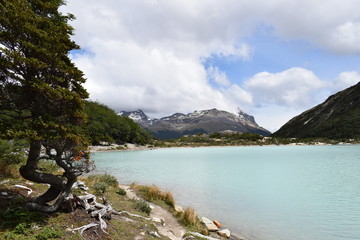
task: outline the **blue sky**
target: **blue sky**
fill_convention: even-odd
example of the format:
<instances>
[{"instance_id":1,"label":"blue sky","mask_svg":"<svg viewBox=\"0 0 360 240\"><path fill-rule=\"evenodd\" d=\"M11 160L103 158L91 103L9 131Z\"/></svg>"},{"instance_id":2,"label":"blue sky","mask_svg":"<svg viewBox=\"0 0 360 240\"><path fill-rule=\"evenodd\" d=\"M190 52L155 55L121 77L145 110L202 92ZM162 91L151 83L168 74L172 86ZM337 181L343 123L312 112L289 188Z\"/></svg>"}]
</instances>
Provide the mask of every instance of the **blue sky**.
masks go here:
<instances>
[{"instance_id":1,"label":"blue sky","mask_svg":"<svg viewBox=\"0 0 360 240\"><path fill-rule=\"evenodd\" d=\"M230 80L238 83L246 79L251 77L257 73L265 71L272 72L280 72L295 66L305 68L315 72L318 77L322 79L333 79L339 73L345 71L360 71L360 60L359 55L353 54L347 54L345 55L329 52L317 47L306 41L300 40L284 40L277 37L270 31L256 30L251 36L244 38L244 42L248 43L252 47L250 59L248 60L233 61L221 56L215 56L208 58L204 62L205 66L214 65L218 66L221 70L225 72Z\"/></svg>"},{"instance_id":2,"label":"blue sky","mask_svg":"<svg viewBox=\"0 0 360 240\"><path fill-rule=\"evenodd\" d=\"M74 40L84 49L72 54L72 58L88 79L86 85L92 99L105 103L117 111L141 109L150 116L155 117L165 116L178 112L188 113L197 110L216 108L236 113L239 108L255 117L257 123L273 132L294 116L322 102L331 94L360 82L360 6L357 0L330 0L324 1L302 0L171 0L69 0L63 11L73 13L77 18L72 24L76 30Z\"/></svg>"}]
</instances>

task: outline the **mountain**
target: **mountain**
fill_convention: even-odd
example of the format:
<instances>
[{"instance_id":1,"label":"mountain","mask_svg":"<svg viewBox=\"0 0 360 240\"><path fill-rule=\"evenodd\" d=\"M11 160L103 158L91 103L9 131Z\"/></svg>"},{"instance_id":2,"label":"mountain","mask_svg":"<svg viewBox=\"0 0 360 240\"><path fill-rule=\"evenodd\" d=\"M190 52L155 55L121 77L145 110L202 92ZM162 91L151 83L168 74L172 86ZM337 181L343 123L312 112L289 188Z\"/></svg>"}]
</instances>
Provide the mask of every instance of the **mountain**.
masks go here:
<instances>
[{"instance_id":1,"label":"mountain","mask_svg":"<svg viewBox=\"0 0 360 240\"><path fill-rule=\"evenodd\" d=\"M360 81L358 84L339 92L331 96L323 103L316 106L311 109L306 111L292 119L272 135L276 137L295 137L299 138L314 137L324 137L332 139L340 139L344 138L348 139L355 138L360 138Z\"/></svg>"},{"instance_id":2,"label":"mountain","mask_svg":"<svg viewBox=\"0 0 360 240\"><path fill-rule=\"evenodd\" d=\"M270 134L270 132L263 128L258 126L253 116L251 116L241 111L237 115L225 111L214 109L197 111L188 114L176 113L172 115L158 119L150 118L141 110L129 112L122 111L119 115L129 117L151 132L156 138L163 139L168 139L177 138L188 134L220 132L221 131L230 130L240 132L248 132L260 134L266 136Z\"/></svg>"},{"instance_id":3,"label":"mountain","mask_svg":"<svg viewBox=\"0 0 360 240\"><path fill-rule=\"evenodd\" d=\"M145 127L151 126L159 121L158 119L151 118L146 115L142 110L139 109L135 111L128 111L130 112L125 111L121 111L118 115L130 118L131 119L142 126Z\"/></svg>"}]
</instances>

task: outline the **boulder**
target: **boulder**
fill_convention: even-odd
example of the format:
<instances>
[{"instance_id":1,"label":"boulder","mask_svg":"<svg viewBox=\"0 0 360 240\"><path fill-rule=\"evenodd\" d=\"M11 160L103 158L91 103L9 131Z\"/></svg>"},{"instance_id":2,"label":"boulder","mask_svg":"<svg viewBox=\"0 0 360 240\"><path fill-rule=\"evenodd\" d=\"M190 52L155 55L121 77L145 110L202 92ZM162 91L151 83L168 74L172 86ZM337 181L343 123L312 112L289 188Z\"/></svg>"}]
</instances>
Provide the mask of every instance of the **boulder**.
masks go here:
<instances>
[{"instance_id":1,"label":"boulder","mask_svg":"<svg viewBox=\"0 0 360 240\"><path fill-rule=\"evenodd\" d=\"M149 231L148 234L153 237L156 238L161 238L161 237L158 232L154 231Z\"/></svg>"},{"instance_id":2,"label":"boulder","mask_svg":"<svg viewBox=\"0 0 360 240\"><path fill-rule=\"evenodd\" d=\"M159 218L152 218L152 221L156 223L158 225L165 226L165 223L163 219Z\"/></svg>"},{"instance_id":3,"label":"boulder","mask_svg":"<svg viewBox=\"0 0 360 240\"><path fill-rule=\"evenodd\" d=\"M220 222L216 220L213 221L213 222L218 228L222 228L223 227L221 223L220 225Z\"/></svg>"},{"instance_id":4,"label":"boulder","mask_svg":"<svg viewBox=\"0 0 360 240\"><path fill-rule=\"evenodd\" d=\"M210 231L217 231L219 230L217 226L209 219L204 217L202 217L202 223L204 223L209 232Z\"/></svg>"},{"instance_id":5,"label":"boulder","mask_svg":"<svg viewBox=\"0 0 360 240\"><path fill-rule=\"evenodd\" d=\"M245 240L246 238L236 233L231 233L230 240Z\"/></svg>"},{"instance_id":6,"label":"boulder","mask_svg":"<svg viewBox=\"0 0 360 240\"><path fill-rule=\"evenodd\" d=\"M218 235L222 237L229 238L230 238L231 234L230 230L226 229L221 230L217 231Z\"/></svg>"},{"instance_id":7,"label":"boulder","mask_svg":"<svg viewBox=\"0 0 360 240\"><path fill-rule=\"evenodd\" d=\"M175 211L179 213L184 213L184 211L182 207L178 205L175 205Z\"/></svg>"}]
</instances>

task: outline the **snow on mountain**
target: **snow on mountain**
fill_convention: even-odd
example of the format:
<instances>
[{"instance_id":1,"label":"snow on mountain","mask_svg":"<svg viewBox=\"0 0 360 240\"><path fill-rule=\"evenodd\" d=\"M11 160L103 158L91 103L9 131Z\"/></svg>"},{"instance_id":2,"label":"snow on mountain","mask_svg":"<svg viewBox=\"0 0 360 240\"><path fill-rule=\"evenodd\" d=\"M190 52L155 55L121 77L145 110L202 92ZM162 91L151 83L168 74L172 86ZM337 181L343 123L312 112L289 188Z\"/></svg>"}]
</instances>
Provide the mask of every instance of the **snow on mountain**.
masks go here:
<instances>
[{"instance_id":1,"label":"snow on mountain","mask_svg":"<svg viewBox=\"0 0 360 240\"><path fill-rule=\"evenodd\" d=\"M269 135L270 132L259 126L255 121L254 117L245 113L240 110L237 115L230 112L214 109L195 111L192 113L185 114L181 113L176 113L172 115L158 119L150 118L141 110L130 112L122 112L118 115L129 117L150 131L156 137L162 139L180 137L187 134L192 134L200 132L209 133L230 130L240 132L248 132L257 133L263 135Z\"/></svg>"}]
</instances>

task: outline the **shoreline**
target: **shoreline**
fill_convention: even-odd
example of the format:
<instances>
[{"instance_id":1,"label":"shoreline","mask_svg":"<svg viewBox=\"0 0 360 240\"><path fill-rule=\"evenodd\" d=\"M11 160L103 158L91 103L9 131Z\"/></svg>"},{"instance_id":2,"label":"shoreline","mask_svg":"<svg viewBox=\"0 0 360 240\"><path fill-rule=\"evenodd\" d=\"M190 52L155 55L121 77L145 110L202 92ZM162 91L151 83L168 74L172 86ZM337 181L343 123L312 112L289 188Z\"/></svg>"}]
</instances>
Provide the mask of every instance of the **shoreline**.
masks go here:
<instances>
[{"instance_id":1,"label":"shoreline","mask_svg":"<svg viewBox=\"0 0 360 240\"><path fill-rule=\"evenodd\" d=\"M233 232L223 225L217 220L211 220L204 216L200 216L196 213L197 217L207 230L209 235L204 235L198 232L193 232L188 230L184 225L180 223L178 218L172 213L167 209L163 207L152 201L148 201L149 204L152 210L150 214L150 218L155 222L161 235L168 237L172 240L188 240L193 239L191 236L199 237L199 239L210 240L228 239L235 240L247 240L249 239L235 232ZM126 191L126 196L130 199L140 199L144 200L130 185L126 184L119 184L120 187ZM174 209L176 214L184 214L185 212L182 206L176 204L176 199ZM162 192L164 190L158 189ZM185 236L190 235L187 237Z\"/></svg>"},{"instance_id":2,"label":"shoreline","mask_svg":"<svg viewBox=\"0 0 360 240\"><path fill-rule=\"evenodd\" d=\"M331 146L336 145L333 147L337 148L342 149L352 148L350 146L360 146L359 145L358 143L355 144L327 144L327 146ZM288 145L290 144L286 145L262 145L265 146L281 146L295 146L293 145ZM198 148L198 146L190 147L192 146L187 146L185 147L174 147L177 148ZM305 145L304 144L300 145L295 145L296 146L318 146L320 145L315 145L309 144ZM230 228L238 229L236 225L235 227L231 224L233 224L233 222L228 222L229 226L231 225L233 227L230 227ZM211 217L215 220L218 216L216 212L213 216L209 216ZM305 149L306 151L306 148L293 148L301 151ZM225 147L223 146L202 146L205 147ZM224 146L227 147L242 147L238 145L234 146ZM330 147L326 148L326 147L323 149L335 149ZM143 150L141 149L131 149L134 150ZM146 148L144 149L149 150L151 150L152 149ZM239 230L235 230L238 231L241 233L241 229ZM255 230L253 233L257 233L256 229ZM258 145L250 145L253 146L260 146ZM149 154L145 152L144 155ZM257 149L260 151L262 151L260 149L256 148ZM248 236L247 233L249 232L246 232L246 236ZM346 147L344 148L340 147L342 146ZM204 214L205 217L208 214ZM315 148L310 148L313 149L317 149ZM319 146L323 146L325 145L321 145ZM346 146L350 145L348 147ZM148 183L151 184L151 183L152 182ZM183 150L186 151L188 150ZM205 151L207 150L202 150Z\"/></svg>"},{"instance_id":3,"label":"shoreline","mask_svg":"<svg viewBox=\"0 0 360 240\"><path fill-rule=\"evenodd\" d=\"M343 143L341 142L336 144L324 143L319 142L315 144L306 143L276 144L263 144L241 145L210 145L188 146L174 146L156 147L152 145L140 145L128 143L123 145L113 144L107 146L99 145L95 145L89 146L89 150L91 153L102 152L111 152L134 151L152 150L161 149L171 149L194 148L198 148L221 147L262 147L271 146L275 147L288 146L326 146L359 145L359 143Z\"/></svg>"}]
</instances>

